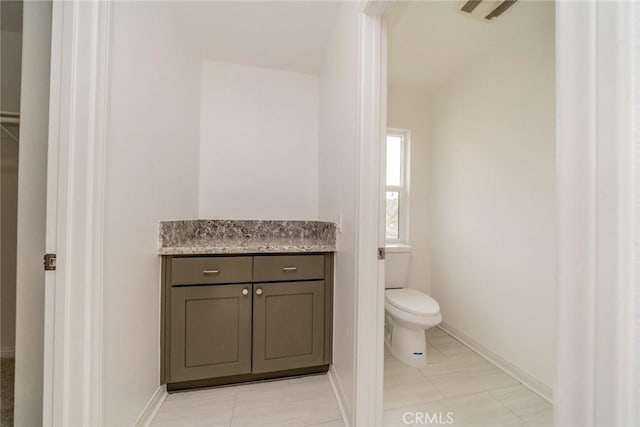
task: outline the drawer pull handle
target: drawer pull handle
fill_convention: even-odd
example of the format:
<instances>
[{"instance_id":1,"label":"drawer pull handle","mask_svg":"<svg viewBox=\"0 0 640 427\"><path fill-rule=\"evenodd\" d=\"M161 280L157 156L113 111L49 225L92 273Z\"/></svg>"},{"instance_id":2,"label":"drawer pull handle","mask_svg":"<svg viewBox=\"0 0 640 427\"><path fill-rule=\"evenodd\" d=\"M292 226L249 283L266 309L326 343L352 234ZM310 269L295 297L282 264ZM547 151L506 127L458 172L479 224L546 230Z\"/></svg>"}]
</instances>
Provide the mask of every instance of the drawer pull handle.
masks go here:
<instances>
[{"instance_id":1,"label":"drawer pull handle","mask_svg":"<svg viewBox=\"0 0 640 427\"><path fill-rule=\"evenodd\" d=\"M247 296L249 292L247 288L246 288L242 290L242 294L246 296L246 294Z\"/></svg>"},{"instance_id":2,"label":"drawer pull handle","mask_svg":"<svg viewBox=\"0 0 640 427\"><path fill-rule=\"evenodd\" d=\"M219 274L220 272L220 270L216 269L214 270L203 270L203 274L207 275L212 274Z\"/></svg>"},{"instance_id":3,"label":"drawer pull handle","mask_svg":"<svg viewBox=\"0 0 640 427\"><path fill-rule=\"evenodd\" d=\"M297 271L297 267L293 266L295 267L283 267L282 270L285 271Z\"/></svg>"},{"instance_id":4,"label":"drawer pull handle","mask_svg":"<svg viewBox=\"0 0 640 427\"><path fill-rule=\"evenodd\" d=\"M262 289L258 288L256 291L257 296L258 295L262 295L263 292Z\"/></svg>"}]
</instances>

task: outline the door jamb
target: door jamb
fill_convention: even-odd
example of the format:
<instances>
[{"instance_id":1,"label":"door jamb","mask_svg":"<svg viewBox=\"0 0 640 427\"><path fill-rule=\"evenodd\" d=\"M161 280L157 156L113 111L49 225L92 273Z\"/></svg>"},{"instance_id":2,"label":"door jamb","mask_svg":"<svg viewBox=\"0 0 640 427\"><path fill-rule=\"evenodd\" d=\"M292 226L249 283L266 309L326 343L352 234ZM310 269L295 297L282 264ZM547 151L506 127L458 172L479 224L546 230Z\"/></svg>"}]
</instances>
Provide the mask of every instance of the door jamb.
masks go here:
<instances>
[{"instance_id":1,"label":"door jamb","mask_svg":"<svg viewBox=\"0 0 640 427\"><path fill-rule=\"evenodd\" d=\"M588 2L556 2L557 109L559 246L557 367L554 417L556 425L637 425L640 420L639 406L640 366L637 357L640 329L636 323L640 314L640 287L638 283L640 265L639 230L640 178L638 165L640 150L636 108L634 117L633 96L638 97L640 93L638 81L634 81L633 70L638 71L638 56L634 61L633 40L637 40L640 20L640 7L632 2L593 3Z\"/></svg>"},{"instance_id":2,"label":"door jamb","mask_svg":"<svg viewBox=\"0 0 640 427\"><path fill-rule=\"evenodd\" d=\"M387 78L386 35L384 17L393 6L394 0L386 1L366 0L361 14L360 55L360 128L358 226L357 297L355 367L355 397L353 425L382 425L384 345L384 260L379 260L377 248L384 247L383 204L383 179L381 168L384 163L384 138L386 134L386 82Z\"/></svg>"},{"instance_id":3,"label":"door jamb","mask_svg":"<svg viewBox=\"0 0 640 427\"><path fill-rule=\"evenodd\" d=\"M107 134L111 2L53 2L52 21L52 41L47 186L47 214L46 251L57 254L57 271L45 274L45 330L43 386L43 424L48 426L83 425L101 426L103 422L103 327L102 316L103 290L105 167Z\"/></svg>"}]
</instances>

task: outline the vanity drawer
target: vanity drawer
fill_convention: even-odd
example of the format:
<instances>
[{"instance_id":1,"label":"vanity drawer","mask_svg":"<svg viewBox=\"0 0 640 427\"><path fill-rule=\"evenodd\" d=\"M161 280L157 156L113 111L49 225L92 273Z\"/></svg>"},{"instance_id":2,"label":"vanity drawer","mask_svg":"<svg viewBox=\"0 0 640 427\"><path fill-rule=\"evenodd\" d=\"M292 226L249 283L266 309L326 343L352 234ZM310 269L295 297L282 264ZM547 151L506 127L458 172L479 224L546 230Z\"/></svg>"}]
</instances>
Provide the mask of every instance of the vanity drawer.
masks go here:
<instances>
[{"instance_id":1,"label":"vanity drawer","mask_svg":"<svg viewBox=\"0 0 640 427\"><path fill-rule=\"evenodd\" d=\"M279 281L306 280L315 280L324 278L324 255L289 255L285 256L254 256L253 281L256 282Z\"/></svg>"},{"instance_id":2,"label":"vanity drawer","mask_svg":"<svg viewBox=\"0 0 640 427\"><path fill-rule=\"evenodd\" d=\"M233 283L250 283L252 280L252 257L189 257L185 258L173 258L171 261L171 285L185 285L208 284Z\"/></svg>"}]
</instances>

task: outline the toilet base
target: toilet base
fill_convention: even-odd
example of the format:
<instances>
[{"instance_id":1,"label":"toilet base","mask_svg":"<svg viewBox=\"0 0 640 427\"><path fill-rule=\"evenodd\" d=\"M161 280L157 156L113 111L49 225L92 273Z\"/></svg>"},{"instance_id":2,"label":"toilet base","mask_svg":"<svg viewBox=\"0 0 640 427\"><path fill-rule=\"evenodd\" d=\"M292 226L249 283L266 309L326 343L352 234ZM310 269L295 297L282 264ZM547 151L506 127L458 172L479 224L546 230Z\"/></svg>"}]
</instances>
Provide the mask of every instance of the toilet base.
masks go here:
<instances>
[{"instance_id":1,"label":"toilet base","mask_svg":"<svg viewBox=\"0 0 640 427\"><path fill-rule=\"evenodd\" d=\"M386 313L385 320L385 344L394 357L406 364L413 367L421 368L427 366L427 355L425 329L417 329L409 328L393 320L392 316Z\"/></svg>"}]
</instances>

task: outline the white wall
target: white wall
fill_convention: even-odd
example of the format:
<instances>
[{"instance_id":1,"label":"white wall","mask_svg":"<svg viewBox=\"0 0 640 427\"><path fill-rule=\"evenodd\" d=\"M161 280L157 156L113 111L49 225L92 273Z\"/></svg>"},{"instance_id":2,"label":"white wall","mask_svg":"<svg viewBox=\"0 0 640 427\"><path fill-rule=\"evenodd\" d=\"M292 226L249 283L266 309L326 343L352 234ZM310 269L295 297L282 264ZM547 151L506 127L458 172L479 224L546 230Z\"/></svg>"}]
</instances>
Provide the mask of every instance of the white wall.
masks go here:
<instances>
[{"instance_id":1,"label":"white wall","mask_svg":"<svg viewBox=\"0 0 640 427\"><path fill-rule=\"evenodd\" d=\"M554 6L552 2L540 2L540 13L530 17L539 21L534 30L520 33L512 44L462 70L433 96L432 178L432 222L433 238L432 291L441 307L444 321L549 387L553 384L555 364L556 240L554 22Z\"/></svg>"},{"instance_id":2,"label":"white wall","mask_svg":"<svg viewBox=\"0 0 640 427\"><path fill-rule=\"evenodd\" d=\"M318 77L313 75L209 61L204 61L202 67L200 170L199 214L201 218L238 219L284 219L317 220L318 200Z\"/></svg>"},{"instance_id":3,"label":"white wall","mask_svg":"<svg viewBox=\"0 0 640 427\"><path fill-rule=\"evenodd\" d=\"M354 397L354 356L356 237L356 189L358 141L358 28L359 2L342 4L320 76L213 62L201 63L179 45L180 36L171 30L171 7L170 3L115 3L113 13L111 104L107 166L105 308L105 425L131 425L159 384L159 258L157 254L157 220L172 218L282 218L335 220L339 213L343 215L343 230L338 236L336 260L334 342L334 367L346 405L351 407Z\"/></svg>"},{"instance_id":4,"label":"white wall","mask_svg":"<svg viewBox=\"0 0 640 427\"><path fill-rule=\"evenodd\" d=\"M356 216L358 165L358 57L359 27L358 22L360 7L359 2L350 2L342 6L328 46L320 79L320 137L319 180L319 219L335 221L338 215L342 215L342 230L337 236L337 251L335 256L333 367L336 373L348 417L350 417L354 401L355 313L356 299Z\"/></svg>"},{"instance_id":5,"label":"white wall","mask_svg":"<svg viewBox=\"0 0 640 427\"><path fill-rule=\"evenodd\" d=\"M411 247L411 255L408 279L408 286L426 293L431 294L430 212L430 138L431 126L430 121L429 100L427 96L418 92L401 90L395 90L391 88L388 93L387 123L389 128L410 129L410 172L409 243ZM394 256L390 255L386 262L388 272L392 272Z\"/></svg>"},{"instance_id":6,"label":"white wall","mask_svg":"<svg viewBox=\"0 0 640 427\"><path fill-rule=\"evenodd\" d=\"M106 426L132 425L159 386L160 324L160 258L157 254L158 220L170 218L195 218L198 211L198 157L200 64L181 41L181 34L173 25L172 4L164 2L115 2L113 6L112 25L110 111L107 150L106 177L104 319L104 413Z\"/></svg>"}]
</instances>

